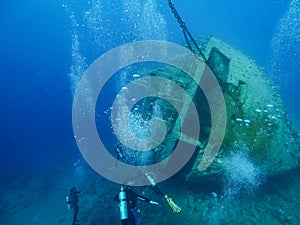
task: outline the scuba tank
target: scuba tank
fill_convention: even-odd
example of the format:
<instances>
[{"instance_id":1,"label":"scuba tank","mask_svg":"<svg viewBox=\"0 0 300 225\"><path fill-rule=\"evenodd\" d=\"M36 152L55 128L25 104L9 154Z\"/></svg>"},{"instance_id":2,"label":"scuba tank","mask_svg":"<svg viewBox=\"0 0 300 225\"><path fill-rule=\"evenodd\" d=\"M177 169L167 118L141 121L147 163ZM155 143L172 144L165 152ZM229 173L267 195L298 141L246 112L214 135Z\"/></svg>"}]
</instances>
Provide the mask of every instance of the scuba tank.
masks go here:
<instances>
[{"instance_id":1,"label":"scuba tank","mask_svg":"<svg viewBox=\"0 0 300 225\"><path fill-rule=\"evenodd\" d=\"M70 199L68 195L66 197L66 201L68 210L70 210L71 206L70 205Z\"/></svg>"},{"instance_id":2,"label":"scuba tank","mask_svg":"<svg viewBox=\"0 0 300 225\"><path fill-rule=\"evenodd\" d=\"M128 218L127 203L126 194L123 187L121 187L121 190L119 194L120 206L120 218L121 222L123 220L127 220Z\"/></svg>"},{"instance_id":3,"label":"scuba tank","mask_svg":"<svg viewBox=\"0 0 300 225\"><path fill-rule=\"evenodd\" d=\"M154 180L149 173L147 173L145 174L150 183L153 187L157 185L156 184Z\"/></svg>"}]
</instances>

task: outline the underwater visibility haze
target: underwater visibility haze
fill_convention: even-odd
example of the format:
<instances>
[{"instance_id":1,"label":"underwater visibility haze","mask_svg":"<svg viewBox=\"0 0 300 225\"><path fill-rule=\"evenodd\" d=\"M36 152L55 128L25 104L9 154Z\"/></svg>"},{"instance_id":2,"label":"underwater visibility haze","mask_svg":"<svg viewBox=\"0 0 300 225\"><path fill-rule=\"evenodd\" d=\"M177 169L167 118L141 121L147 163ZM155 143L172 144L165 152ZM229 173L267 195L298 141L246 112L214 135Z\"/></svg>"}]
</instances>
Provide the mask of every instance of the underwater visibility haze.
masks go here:
<instances>
[{"instance_id":1,"label":"underwater visibility haze","mask_svg":"<svg viewBox=\"0 0 300 225\"><path fill-rule=\"evenodd\" d=\"M300 168L300 106L300 0L229 1L129 0L112 1L104 0L7 1L0 2L0 69L1 97L0 118L1 122L0 137L2 145L0 151L0 223L7 225L59 225L174 224L293 224L300 224Z\"/></svg>"}]
</instances>

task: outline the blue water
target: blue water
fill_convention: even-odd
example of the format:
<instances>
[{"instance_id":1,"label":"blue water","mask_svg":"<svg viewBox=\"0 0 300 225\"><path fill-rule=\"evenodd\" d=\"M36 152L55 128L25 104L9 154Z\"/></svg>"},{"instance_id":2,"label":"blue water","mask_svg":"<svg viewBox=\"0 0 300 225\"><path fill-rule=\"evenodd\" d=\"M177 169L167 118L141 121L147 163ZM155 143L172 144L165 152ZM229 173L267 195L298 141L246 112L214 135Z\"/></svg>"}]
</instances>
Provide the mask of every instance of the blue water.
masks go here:
<instances>
[{"instance_id":1,"label":"blue water","mask_svg":"<svg viewBox=\"0 0 300 225\"><path fill-rule=\"evenodd\" d=\"M160 39L181 44L185 44L182 33L168 6L167 1L155 1L155 18L150 15L146 18L155 20L159 30L152 30L137 28L142 25L137 16L135 7L137 3L128 0L120 1L101 1L101 15L91 9L91 2L66 0L42 1L29 0L25 1L5 0L0 2L0 94L1 98L0 115L1 126L0 131L0 179L3 186L16 180L23 176L27 177L54 168L70 167L80 156L73 135L71 115L74 86L74 76L78 78L76 64L72 75L72 64L74 67L74 58L72 52L81 56L83 66L89 65L101 54L119 45L137 40L150 39ZM192 34L196 37L201 35L214 36L233 46L252 58L270 75L270 79L278 86L295 128L300 131L299 85L300 81L300 36L297 27L300 23L300 0L285 1L281 0L247 1L234 0L230 1L222 0L184 1L174 0L174 3ZM78 41L80 45L77 49L72 46L74 31L79 35ZM130 7L128 12L124 11L125 4ZM73 12L76 22L70 18ZM289 9L292 1L294 9Z\"/></svg>"},{"instance_id":2,"label":"blue water","mask_svg":"<svg viewBox=\"0 0 300 225\"><path fill-rule=\"evenodd\" d=\"M1 5L1 12L0 23L2 32L0 38L1 60L1 135L1 158L5 159L0 167L12 169L12 173L22 173L35 168L36 165L51 166L52 163L59 164L65 161L70 162L76 157L75 143L72 138L71 111L72 97L68 75L72 63L71 52L71 23L61 1L38 2L34 1L3 1ZM199 35L215 36L232 45L257 61L260 66L270 68L271 43L280 20L289 8L289 1L267 1L230 1L203 1L200 5L196 0L189 3L174 2L189 28L195 37ZM98 52L92 51L93 46L88 46L82 39L81 44L89 64L100 54L111 48L135 40L134 31L128 30L126 25L132 21L124 21L126 18L119 4L103 3L105 8L104 15L98 15L109 22L103 22L100 32L105 44ZM290 60L294 62L292 69L289 65L280 65L284 69L296 75L284 83L281 91L287 105L297 121L299 113L299 108L296 103L299 96L299 64L295 58ZM183 36L166 3L158 3L158 9L165 19L167 28L166 35L166 40L183 44ZM88 5L74 1L64 2L76 14L79 20L88 9ZM276 82L280 81L280 74L271 77ZM294 55L282 51L282 55L290 58ZM297 43L282 43L299 47L299 38ZM291 99L289 93L291 89L294 95ZM299 49L296 52L299 61ZM293 51L292 46L287 49ZM124 34L123 38L118 34Z\"/></svg>"},{"instance_id":3,"label":"blue water","mask_svg":"<svg viewBox=\"0 0 300 225\"><path fill-rule=\"evenodd\" d=\"M70 58L69 35L67 25L68 20L58 2L40 4L35 1L1 1L1 36L0 40L1 58L1 132L1 160L1 179L11 181L24 173L28 175L33 171L62 163L75 153L67 147L72 141L72 133L70 119L70 113L72 98L70 94L69 81L65 73L69 70ZM11 172L11 176L7 176L7 171Z\"/></svg>"}]
</instances>

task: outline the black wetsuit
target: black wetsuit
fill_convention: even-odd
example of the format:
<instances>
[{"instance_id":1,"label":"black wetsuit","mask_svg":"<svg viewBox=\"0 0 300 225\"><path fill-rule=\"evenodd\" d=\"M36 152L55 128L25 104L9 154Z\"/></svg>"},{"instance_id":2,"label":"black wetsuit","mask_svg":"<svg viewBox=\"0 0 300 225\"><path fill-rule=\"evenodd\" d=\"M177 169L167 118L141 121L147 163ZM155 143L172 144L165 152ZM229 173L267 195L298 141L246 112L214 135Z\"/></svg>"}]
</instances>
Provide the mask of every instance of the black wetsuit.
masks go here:
<instances>
[{"instance_id":1,"label":"black wetsuit","mask_svg":"<svg viewBox=\"0 0 300 225\"><path fill-rule=\"evenodd\" d=\"M145 202L150 202L150 200L146 198L135 193L135 192L128 188L125 188L124 191L126 193L127 207L128 216L128 220L121 220L121 224L124 225L137 225L136 205L138 200ZM119 194L117 194L114 198L115 201L119 201Z\"/></svg>"},{"instance_id":2,"label":"black wetsuit","mask_svg":"<svg viewBox=\"0 0 300 225\"><path fill-rule=\"evenodd\" d=\"M72 225L76 225L78 212L79 212L78 201L79 203L78 196L78 195L76 194L81 193L77 191L75 187L74 186L71 190L70 188L70 193L69 195L70 201L68 202L73 210L73 220Z\"/></svg>"}]
</instances>

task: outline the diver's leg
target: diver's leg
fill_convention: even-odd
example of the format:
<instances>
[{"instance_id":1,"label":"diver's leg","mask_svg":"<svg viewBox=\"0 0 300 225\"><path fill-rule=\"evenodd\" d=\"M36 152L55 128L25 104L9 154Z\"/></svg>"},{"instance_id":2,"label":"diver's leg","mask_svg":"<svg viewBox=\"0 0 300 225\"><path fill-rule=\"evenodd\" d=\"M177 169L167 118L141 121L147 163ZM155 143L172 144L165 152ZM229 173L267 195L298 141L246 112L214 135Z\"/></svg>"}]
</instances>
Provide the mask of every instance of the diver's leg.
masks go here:
<instances>
[{"instance_id":1,"label":"diver's leg","mask_svg":"<svg viewBox=\"0 0 300 225\"><path fill-rule=\"evenodd\" d=\"M129 215L130 225L138 225L137 214L136 210L134 209L130 209Z\"/></svg>"},{"instance_id":2,"label":"diver's leg","mask_svg":"<svg viewBox=\"0 0 300 225\"><path fill-rule=\"evenodd\" d=\"M74 208L73 221L73 223L71 224L76 225L78 212L79 212L79 209L77 205L75 205Z\"/></svg>"}]
</instances>

